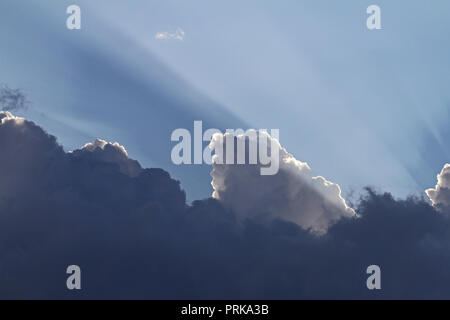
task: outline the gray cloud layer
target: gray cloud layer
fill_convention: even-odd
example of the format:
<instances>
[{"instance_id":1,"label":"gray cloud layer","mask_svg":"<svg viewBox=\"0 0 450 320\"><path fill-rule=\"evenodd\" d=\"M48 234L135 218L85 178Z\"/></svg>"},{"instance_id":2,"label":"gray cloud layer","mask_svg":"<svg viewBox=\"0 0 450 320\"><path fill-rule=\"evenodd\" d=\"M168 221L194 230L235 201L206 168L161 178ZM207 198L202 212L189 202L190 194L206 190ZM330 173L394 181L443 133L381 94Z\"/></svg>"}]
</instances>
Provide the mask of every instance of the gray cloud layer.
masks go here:
<instances>
[{"instance_id":1,"label":"gray cloud layer","mask_svg":"<svg viewBox=\"0 0 450 320\"><path fill-rule=\"evenodd\" d=\"M68 154L57 144L56 139L31 122L0 111L0 250L0 298L145 298L216 299L385 298L450 298L450 219L421 198L395 199L388 193L379 194L369 189L355 208L358 218L343 216L328 227L326 234L318 236L285 219L282 213L267 220L258 218L258 213L250 214L245 218L216 199L207 199L188 205L179 184L161 169L144 169L126 155L124 147L98 140ZM67 265L78 264L82 270L82 291L70 291L65 288ZM382 273L382 291L369 291L366 287L366 267L372 264L380 265ZM295 165L293 173L288 168L281 170L289 188L298 181L306 195L310 196L311 177L305 180L289 177L299 175L300 168ZM303 194L295 189L293 199L282 196L270 198L304 204L296 199ZM257 197L250 191L242 187L239 199ZM278 184L283 192L289 189L276 180L267 182ZM320 198L313 194L313 209ZM290 210L290 206L283 203L278 207ZM268 187L269 191L276 194L277 189ZM252 204L258 211L262 207ZM328 217L334 213L321 213Z\"/></svg>"}]
</instances>

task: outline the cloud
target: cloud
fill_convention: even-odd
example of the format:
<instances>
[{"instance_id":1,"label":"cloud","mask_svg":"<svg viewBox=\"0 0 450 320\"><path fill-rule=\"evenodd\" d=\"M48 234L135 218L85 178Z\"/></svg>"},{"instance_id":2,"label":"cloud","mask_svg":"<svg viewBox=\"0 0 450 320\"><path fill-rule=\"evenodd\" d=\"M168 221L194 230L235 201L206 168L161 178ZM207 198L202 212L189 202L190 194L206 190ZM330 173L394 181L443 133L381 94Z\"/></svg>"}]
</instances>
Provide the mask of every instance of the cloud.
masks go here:
<instances>
[{"instance_id":1,"label":"cloud","mask_svg":"<svg viewBox=\"0 0 450 320\"><path fill-rule=\"evenodd\" d=\"M139 175L142 171L140 164L135 160L129 158L127 152L124 147L117 143L109 143L105 141L100 139L96 139L93 143L86 143L80 150L76 150L72 152L74 157L89 159L87 158L94 158L98 161L101 161L107 163L113 163L119 165L119 171L131 177L135 177Z\"/></svg>"},{"instance_id":2,"label":"cloud","mask_svg":"<svg viewBox=\"0 0 450 320\"><path fill-rule=\"evenodd\" d=\"M381 194L369 189L355 206L358 218L346 215L336 217L333 206L326 204L320 213L328 223L327 233L318 236L286 218L282 213L273 212L270 219L261 219L258 212L251 213L244 219L229 206L232 200L205 199L188 204L178 181L173 180L163 169L144 169L127 156L125 149L118 144L97 140L69 153L64 152L56 139L34 123L5 112L0 113L0 298L85 299L299 299L326 298L333 299L450 298L450 219L421 198L394 199L390 193ZM272 200L278 200L280 210L293 210L283 200L316 209L317 202L326 196L314 194L311 190L317 182L322 188L330 186L320 179L314 183L307 165L280 151L287 163L280 165L280 177L267 180L280 188L254 186ZM65 288L67 265L78 264L82 271L82 291L70 291ZM366 289L366 267L374 263L381 267L382 290L372 291ZM263 210L254 201L265 201L253 193L241 188L249 197L252 209ZM231 172L221 176L242 184L234 175L250 172L223 167ZM249 180L257 184L267 182L248 175ZM313 200L297 200L302 192ZM293 189L292 198L283 195ZM336 201L335 189L330 197ZM236 185L225 182L228 188ZM282 194L276 197L269 192ZM302 186L294 189L294 183Z\"/></svg>"},{"instance_id":3,"label":"cloud","mask_svg":"<svg viewBox=\"0 0 450 320\"><path fill-rule=\"evenodd\" d=\"M39 185L42 180L41 176L45 175L47 170L51 170L52 165L60 159L64 155L64 151L56 142L56 138L48 135L39 127L33 123L29 122L22 118L14 116L8 112L0 111L0 143L1 147L0 158L0 199L4 199L13 198L20 195L26 198L26 194Z\"/></svg>"},{"instance_id":4,"label":"cloud","mask_svg":"<svg viewBox=\"0 0 450 320\"><path fill-rule=\"evenodd\" d=\"M0 106L1 110L6 111L17 111L26 109L28 102L23 92L19 89L12 89L5 85L0 87Z\"/></svg>"},{"instance_id":5,"label":"cloud","mask_svg":"<svg viewBox=\"0 0 450 320\"><path fill-rule=\"evenodd\" d=\"M255 141L259 145L261 139L269 139L268 145L277 148L279 171L274 175L260 175L261 162L255 165L220 164L214 160L212 174L213 198L220 200L225 206L231 208L239 217L246 218L260 216L279 218L296 223L305 229L310 229L318 233L325 233L330 226L343 217L356 217L353 209L347 206L345 201L341 195L341 189L338 185L320 176L314 177L311 169L307 163L297 160L282 147L277 140L271 137L265 131L259 131L260 138L256 140L256 135L235 135L235 145L247 139L246 150L248 160L249 141ZM227 135L231 133L227 133L221 137L215 135L211 143L211 148L226 148Z\"/></svg>"},{"instance_id":6,"label":"cloud","mask_svg":"<svg viewBox=\"0 0 450 320\"><path fill-rule=\"evenodd\" d=\"M433 204L438 210L450 213L450 164L446 163L438 177L437 175L438 182L434 189L432 188L426 190L426 193Z\"/></svg>"},{"instance_id":7,"label":"cloud","mask_svg":"<svg viewBox=\"0 0 450 320\"><path fill-rule=\"evenodd\" d=\"M156 33L155 38L155 39L160 40L172 40L170 39L177 40L183 40L185 35L185 33L183 29L179 28L178 27L174 33L166 32L160 32Z\"/></svg>"}]
</instances>

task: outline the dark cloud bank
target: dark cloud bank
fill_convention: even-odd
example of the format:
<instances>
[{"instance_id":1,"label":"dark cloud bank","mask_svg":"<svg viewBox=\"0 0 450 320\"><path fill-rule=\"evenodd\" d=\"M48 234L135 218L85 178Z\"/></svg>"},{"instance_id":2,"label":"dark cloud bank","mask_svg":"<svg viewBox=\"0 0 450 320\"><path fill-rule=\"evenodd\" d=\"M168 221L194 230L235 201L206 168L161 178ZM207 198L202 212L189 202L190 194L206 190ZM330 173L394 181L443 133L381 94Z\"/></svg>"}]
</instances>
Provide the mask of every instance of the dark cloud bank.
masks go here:
<instances>
[{"instance_id":1,"label":"dark cloud bank","mask_svg":"<svg viewBox=\"0 0 450 320\"><path fill-rule=\"evenodd\" d=\"M435 189L429 191L434 207L422 198L395 199L388 193L377 193L370 189L354 208L359 217L345 215L320 235L280 218L262 219L257 212L242 219L218 200L210 198L187 205L184 193L177 182L161 169L143 169L136 161L129 159L123 146L98 140L73 152L65 153L54 138L32 123L3 112L0 116L0 298L186 298L190 299L243 298L259 299L344 298L450 298L450 225L447 217L449 177L445 168ZM66 290L66 267L72 264L80 265L82 272L82 291ZM381 267L381 290L369 291L366 287L366 267L374 263ZM299 215L306 209L298 207ZM279 198L289 202L289 196ZM265 211L260 205L255 210Z\"/></svg>"}]
</instances>

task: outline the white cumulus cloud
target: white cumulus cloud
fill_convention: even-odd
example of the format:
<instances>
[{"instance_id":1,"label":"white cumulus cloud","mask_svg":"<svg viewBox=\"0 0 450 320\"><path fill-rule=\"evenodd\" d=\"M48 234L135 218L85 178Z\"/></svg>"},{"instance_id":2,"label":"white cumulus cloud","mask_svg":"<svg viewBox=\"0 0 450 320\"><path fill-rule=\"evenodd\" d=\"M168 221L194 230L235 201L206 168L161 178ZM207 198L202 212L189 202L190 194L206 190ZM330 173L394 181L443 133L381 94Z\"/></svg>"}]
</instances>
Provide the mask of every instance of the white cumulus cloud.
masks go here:
<instances>
[{"instance_id":1,"label":"white cumulus cloud","mask_svg":"<svg viewBox=\"0 0 450 320\"><path fill-rule=\"evenodd\" d=\"M266 136L273 143L268 145L278 149L279 163L279 172L274 175L261 175L260 169L261 165L259 161L255 164L218 164L217 158L213 158L212 185L214 189L213 197L219 200L226 206L230 208L241 218L252 218L258 216L264 218L279 218L296 223L305 229L309 229L316 233L321 234L325 233L329 227L341 218L356 216L355 211L347 205L342 196L340 186L320 176L313 176L311 169L307 163L297 160L282 147L278 141L263 131L259 131L260 135ZM209 147L214 149L220 144L226 145L226 134L221 137L219 133L214 136ZM247 138L243 135L235 135L236 141ZM248 152L248 143L245 148Z\"/></svg>"},{"instance_id":2,"label":"white cumulus cloud","mask_svg":"<svg viewBox=\"0 0 450 320\"><path fill-rule=\"evenodd\" d=\"M438 182L434 189L432 188L425 191L431 201L434 207L441 211L450 212L450 164L446 163L440 174L437 175Z\"/></svg>"}]
</instances>

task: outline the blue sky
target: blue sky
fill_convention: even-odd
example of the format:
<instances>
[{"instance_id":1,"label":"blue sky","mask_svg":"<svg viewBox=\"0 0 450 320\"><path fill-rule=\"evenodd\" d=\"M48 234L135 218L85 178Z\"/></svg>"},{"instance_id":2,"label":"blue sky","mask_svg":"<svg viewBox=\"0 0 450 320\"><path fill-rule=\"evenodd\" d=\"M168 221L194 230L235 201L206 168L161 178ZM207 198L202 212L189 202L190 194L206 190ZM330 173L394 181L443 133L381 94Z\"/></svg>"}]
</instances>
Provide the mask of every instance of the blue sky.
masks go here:
<instances>
[{"instance_id":1,"label":"blue sky","mask_svg":"<svg viewBox=\"0 0 450 320\"><path fill-rule=\"evenodd\" d=\"M341 185L345 193L371 185L399 196L421 192L435 184L437 174L450 157L449 138L450 80L449 1L435 1L432 7L424 1L245 1L105 1L43 1L35 2L6 0L1 2L0 36L3 40L0 55L1 82L25 90L32 106L19 114L35 121L57 137L68 151L98 137L123 144L131 155L145 166L162 167L181 180L190 200L210 196L210 168L206 166L176 167L170 162L170 133L177 128L192 128L194 120L204 120L204 127L231 128L280 128L280 143L298 159L309 163L315 173ZM70 31L65 28L66 6L78 4L82 11L82 29ZM369 31L366 27L366 7L377 3L382 9L382 30ZM156 32L174 32L178 27L185 31L184 40L155 40Z\"/></svg>"}]
</instances>

